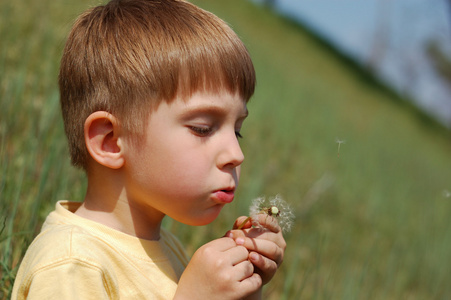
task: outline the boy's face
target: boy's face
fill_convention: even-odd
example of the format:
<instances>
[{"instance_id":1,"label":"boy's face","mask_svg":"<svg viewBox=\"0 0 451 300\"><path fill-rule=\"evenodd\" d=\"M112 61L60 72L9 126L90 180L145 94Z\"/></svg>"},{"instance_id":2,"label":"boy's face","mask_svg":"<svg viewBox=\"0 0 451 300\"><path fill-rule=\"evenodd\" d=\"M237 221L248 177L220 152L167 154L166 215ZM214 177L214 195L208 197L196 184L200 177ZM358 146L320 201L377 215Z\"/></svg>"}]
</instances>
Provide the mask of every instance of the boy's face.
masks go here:
<instances>
[{"instance_id":1,"label":"boy's face","mask_svg":"<svg viewBox=\"0 0 451 300\"><path fill-rule=\"evenodd\" d=\"M239 96L224 92L217 94L196 93L187 101L176 99L170 104L163 102L150 115L143 140L139 142L140 146L136 147L131 146L126 150L125 165L128 202L148 217L167 215L176 220L191 225L206 225L215 219L224 205L232 201L240 177L240 166L244 159L238 140L239 132L247 115L246 103Z\"/></svg>"}]
</instances>

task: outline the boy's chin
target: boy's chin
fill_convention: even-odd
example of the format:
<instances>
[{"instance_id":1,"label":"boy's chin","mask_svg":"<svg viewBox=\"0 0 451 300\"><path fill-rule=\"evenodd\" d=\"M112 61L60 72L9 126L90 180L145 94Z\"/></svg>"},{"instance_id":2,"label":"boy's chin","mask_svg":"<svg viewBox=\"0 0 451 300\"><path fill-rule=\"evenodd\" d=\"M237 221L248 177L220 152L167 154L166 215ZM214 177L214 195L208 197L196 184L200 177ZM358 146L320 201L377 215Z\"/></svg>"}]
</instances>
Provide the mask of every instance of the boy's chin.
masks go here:
<instances>
[{"instance_id":1,"label":"boy's chin","mask_svg":"<svg viewBox=\"0 0 451 300\"><path fill-rule=\"evenodd\" d=\"M211 223L218 217L221 210L221 209L222 208L211 211L205 212L205 214L201 216L198 216L178 221L186 225L195 226L202 226L207 225Z\"/></svg>"}]
</instances>

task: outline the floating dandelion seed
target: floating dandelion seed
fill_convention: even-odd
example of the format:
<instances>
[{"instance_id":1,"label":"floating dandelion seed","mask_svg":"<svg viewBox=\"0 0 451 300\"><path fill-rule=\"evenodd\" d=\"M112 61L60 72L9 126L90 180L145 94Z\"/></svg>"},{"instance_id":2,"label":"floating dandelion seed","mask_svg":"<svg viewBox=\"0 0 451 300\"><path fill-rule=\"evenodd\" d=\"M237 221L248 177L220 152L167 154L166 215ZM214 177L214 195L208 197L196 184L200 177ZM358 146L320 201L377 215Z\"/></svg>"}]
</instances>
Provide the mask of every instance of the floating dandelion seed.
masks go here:
<instances>
[{"instance_id":1,"label":"floating dandelion seed","mask_svg":"<svg viewBox=\"0 0 451 300\"><path fill-rule=\"evenodd\" d=\"M258 214L264 214L276 218L283 232L287 232L291 230L292 225L294 217L294 215L288 203L282 199L281 195L276 195L274 198L267 200L263 197L260 197L253 200L250 208L250 212L249 217L238 226L238 229L240 229L250 220L252 220L253 225L257 227L262 226L258 221Z\"/></svg>"},{"instance_id":2,"label":"floating dandelion seed","mask_svg":"<svg viewBox=\"0 0 451 300\"><path fill-rule=\"evenodd\" d=\"M339 153L341 144L345 144L345 140L341 140L337 138L336 141L336 142L338 145L337 153L337 157L339 157Z\"/></svg>"}]
</instances>

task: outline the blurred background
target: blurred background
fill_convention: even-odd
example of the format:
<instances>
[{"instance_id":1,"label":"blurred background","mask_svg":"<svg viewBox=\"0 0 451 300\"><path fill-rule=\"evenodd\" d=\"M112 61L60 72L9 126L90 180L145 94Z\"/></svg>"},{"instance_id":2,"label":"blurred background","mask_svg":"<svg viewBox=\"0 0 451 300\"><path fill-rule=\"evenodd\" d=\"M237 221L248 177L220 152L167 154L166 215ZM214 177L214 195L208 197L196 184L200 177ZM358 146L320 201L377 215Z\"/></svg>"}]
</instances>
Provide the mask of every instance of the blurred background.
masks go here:
<instances>
[{"instance_id":1,"label":"blurred background","mask_svg":"<svg viewBox=\"0 0 451 300\"><path fill-rule=\"evenodd\" d=\"M345 0L252 0L256 3L270 7L275 11L296 21L307 27L330 43L340 51L360 64L396 91L412 100L427 113L432 115L449 128L451 124L451 19L451 0L369 0L365 1Z\"/></svg>"},{"instance_id":2,"label":"blurred background","mask_svg":"<svg viewBox=\"0 0 451 300\"><path fill-rule=\"evenodd\" d=\"M451 270L448 266L451 249L451 151L449 108L450 8L446 0L377 0L306 0L298 1L280 0L257 2L242 0L215 1L193 0L192 2L216 14L228 22L249 48L257 73L257 92L249 104L250 114L243 127L241 144L246 157L236 200L224 209L219 218L206 227L189 227L167 219L164 225L180 237L190 254L205 242L224 235L238 215L247 215L252 199L261 196L272 197L278 193L290 203L296 216L293 230L285 235L288 244L285 259L278 273L264 291L264 299L448 299L451 295ZM60 199L83 200L86 184L83 173L71 167L59 109L57 82L59 61L66 37L76 16L89 7L99 4L99 0L40 0L0 1L0 299L8 299L18 266L29 244L39 231L45 217Z\"/></svg>"}]
</instances>

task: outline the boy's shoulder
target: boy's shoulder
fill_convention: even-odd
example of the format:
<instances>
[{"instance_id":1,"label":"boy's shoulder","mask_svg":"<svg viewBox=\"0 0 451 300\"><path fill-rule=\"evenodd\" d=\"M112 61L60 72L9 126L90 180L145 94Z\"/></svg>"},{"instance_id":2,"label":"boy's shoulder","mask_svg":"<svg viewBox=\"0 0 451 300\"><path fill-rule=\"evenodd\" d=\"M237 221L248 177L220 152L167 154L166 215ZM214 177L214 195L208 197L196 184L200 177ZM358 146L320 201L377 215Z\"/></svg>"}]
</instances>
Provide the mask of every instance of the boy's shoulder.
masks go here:
<instances>
[{"instance_id":1,"label":"boy's shoulder","mask_svg":"<svg viewBox=\"0 0 451 300\"><path fill-rule=\"evenodd\" d=\"M148 260L165 258L167 253L164 248L169 247L171 252L180 253L184 251L182 246L174 235L161 228L161 241L144 241L118 231L96 222L79 217L73 213L81 204L77 202L59 201L56 205L55 210L49 214L44 223L41 231L36 237L27 250L27 255L31 260L43 263L47 263L55 261L74 260L91 261L101 265L111 265L114 258L128 256L132 259Z\"/></svg>"},{"instance_id":2,"label":"boy's shoulder","mask_svg":"<svg viewBox=\"0 0 451 300\"><path fill-rule=\"evenodd\" d=\"M101 297L107 291L108 297L118 299L118 281L106 254L108 247L101 241L84 228L75 224L55 221L55 211L48 216L41 232L30 245L22 261L16 277L13 289L12 299L22 299L29 294L34 299L55 297L68 299L72 297L74 284L85 284L97 286L95 297ZM81 297L90 295L84 295L80 292L76 295Z\"/></svg>"},{"instance_id":3,"label":"boy's shoulder","mask_svg":"<svg viewBox=\"0 0 451 300\"><path fill-rule=\"evenodd\" d=\"M58 209L49 214L40 233L35 238L28 248L22 264L28 267L28 272L39 272L39 270L71 262L76 263L89 263L94 268L101 268L102 265L109 265L105 251L109 251L106 242L90 232L89 228L70 221L65 221L57 212Z\"/></svg>"}]
</instances>

